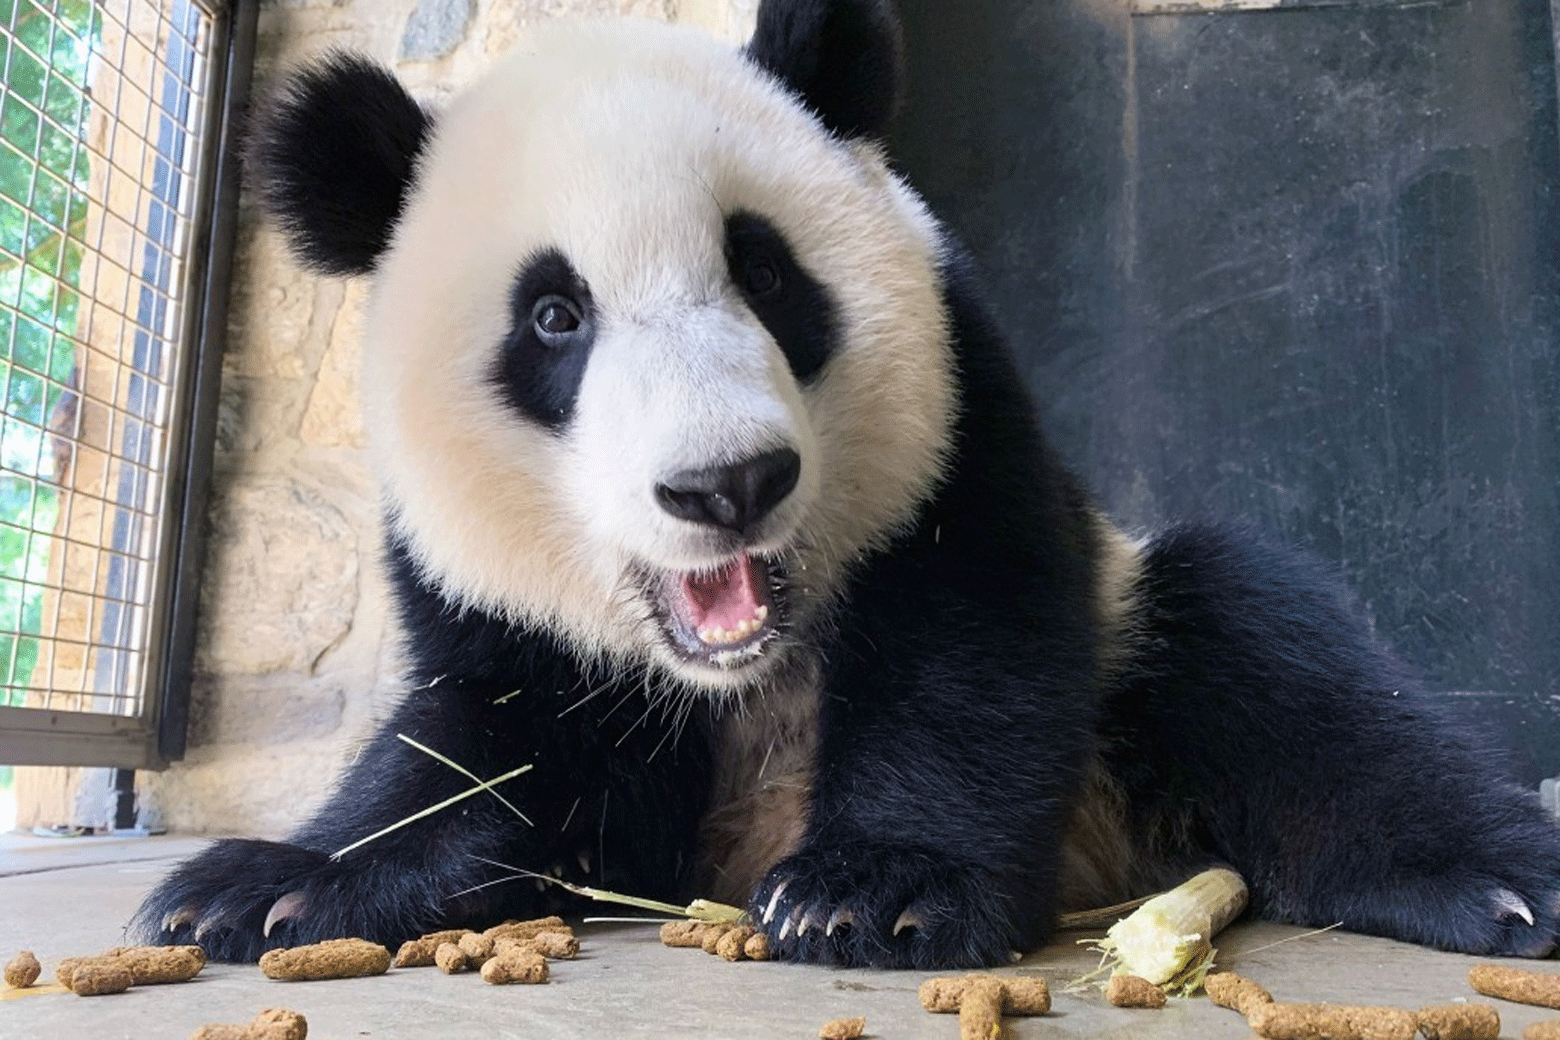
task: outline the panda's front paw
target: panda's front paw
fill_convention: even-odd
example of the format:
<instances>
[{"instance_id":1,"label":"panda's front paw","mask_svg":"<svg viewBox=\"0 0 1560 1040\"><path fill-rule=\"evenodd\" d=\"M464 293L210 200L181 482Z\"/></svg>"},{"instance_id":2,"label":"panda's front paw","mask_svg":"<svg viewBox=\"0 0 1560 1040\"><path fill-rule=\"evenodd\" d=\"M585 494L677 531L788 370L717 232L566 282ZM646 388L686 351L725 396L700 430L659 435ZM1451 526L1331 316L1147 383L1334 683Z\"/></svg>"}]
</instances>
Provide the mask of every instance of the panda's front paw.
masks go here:
<instances>
[{"instance_id":1,"label":"panda's front paw","mask_svg":"<svg viewBox=\"0 0 1560 1040\"><path fill-rule=\"evenodd\" d=\"M859 843L804 850L778 863L755 891L749 910L755 924L766 933L778 959L850 966L933 969L985 966L1007 962L1023 937L1012 915L1013 906L988 872L953 861L923 848Z\"/></svg>"},{"instance_id":2,"label":"panda's front paw","mask_svg":"<svg viewBox=\"0 0 1560 1040\"><path fill-rule=\"evenodd\" d=\"M1463 882L1440 906L1414 907L1412 925L1428 934L1422 941L1434 946L1481 955L1539 958L1549 957L1560 944L1560 866L1560 861L1548 865L1549 876L1518 869L1522 864L1506 864L1506 876L1496 879L1488 876L1471 878Z\"/></svg>"},{"instance_id":3,"label":"panda's front paw","mask_svg":"<svg viewBox=\"0 0 1560 1040\"><path fill-rule=\"evenodd\" d=\"M157 944L200 944L214 961L253 961L269 949L350 936L390 944L417 932L414 917L418 903L404 887L377 885L357 863L332 861L326 854L287 844L254 840L229 839L216 842L175 869L147 898L128 929L139 941Z\"/></svg>"}]
</instances>

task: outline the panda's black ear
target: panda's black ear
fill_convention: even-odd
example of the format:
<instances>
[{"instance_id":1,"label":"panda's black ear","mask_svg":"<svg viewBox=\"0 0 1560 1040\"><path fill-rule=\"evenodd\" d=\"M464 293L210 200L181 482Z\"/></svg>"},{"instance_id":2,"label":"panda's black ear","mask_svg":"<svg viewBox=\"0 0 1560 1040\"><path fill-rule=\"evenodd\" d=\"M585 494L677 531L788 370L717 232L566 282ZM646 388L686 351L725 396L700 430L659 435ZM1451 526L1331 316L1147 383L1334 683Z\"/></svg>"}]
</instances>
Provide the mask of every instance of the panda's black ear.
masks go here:
<instances>
[{"instance_id":1,"label":"panda's black ear","mask_svg":"<svg viewBox=\"0 0 1560 1040\"><path fill-rule=\"evenodd\" d=\"M890 0L761 0L755 31L745 50L754 61L791 87L832 131L846 138L883 135L897 106L902 62L900 31Z\"/></svg>"},{"instance_id":2,"label":"panda's black ear","mask_svg":"<svg viewBox=\"0 0 1560 1040\"><path fill-rule=\"evenodd\" d=\"M249 177L263 204L283 229L296 256L307 266L328 274L360 274L370 272L387 244L413 181L417 158L428 137L433 121L389 70L364 57L337 52L292 74L255 116L248 141Z\"/></svg>"}]
</instances>

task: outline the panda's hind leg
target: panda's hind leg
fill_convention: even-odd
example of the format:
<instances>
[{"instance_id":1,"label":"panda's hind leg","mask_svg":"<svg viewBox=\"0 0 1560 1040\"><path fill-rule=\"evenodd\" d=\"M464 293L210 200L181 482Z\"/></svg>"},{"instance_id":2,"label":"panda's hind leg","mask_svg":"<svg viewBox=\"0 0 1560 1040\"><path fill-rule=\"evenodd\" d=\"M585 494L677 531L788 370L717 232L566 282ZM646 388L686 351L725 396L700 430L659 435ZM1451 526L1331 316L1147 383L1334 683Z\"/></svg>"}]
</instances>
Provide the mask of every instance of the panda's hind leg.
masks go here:
<instances>
[{"instance_id":1,"label":"panda's hind leg","mask_svg":"<svg viewBox=\"0 0 1560 1040\"><path fill-rule=\"evenodd\" d=\"M1134 826L1171 860L1221 859L1237 868L1251 887L1253 908L1265 917L1313 926L1330 925L1469 953L1544 956L1560 943L1560 831L1530 793L1519 790L1477 749L1476 742L1424 700L1392 657L1379 647L1326 570L1303 554L1271 546L1244 533L1205 526L1171 529L1145 547L1137 590L1134 658L1102 724L1104 762L1123 790Z\"/></svg>"}]
</instances>

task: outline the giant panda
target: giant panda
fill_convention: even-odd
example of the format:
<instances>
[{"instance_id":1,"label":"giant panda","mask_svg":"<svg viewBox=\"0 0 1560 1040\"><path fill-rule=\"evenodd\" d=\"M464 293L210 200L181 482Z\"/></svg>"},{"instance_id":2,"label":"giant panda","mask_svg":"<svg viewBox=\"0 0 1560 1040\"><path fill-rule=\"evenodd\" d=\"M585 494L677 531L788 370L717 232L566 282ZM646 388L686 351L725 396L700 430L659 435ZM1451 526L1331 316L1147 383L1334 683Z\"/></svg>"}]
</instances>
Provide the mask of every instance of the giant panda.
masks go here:
<instances>
[{"instance_id":1,"label":"giant panda","mask_svg":"<svg viewBox=\"0 0 1560 1040\"><path fill-rule=\"evenodd\" d=\"M253 959L266 949L353 934L389 944L437 928L580 907L539 875L665 901L703 896L745 905L781 958L839 965L931 968L991 964L1043 944L1061 910L1110 903L1177 883L1211 862L1232 865L1248 881L1256 914L1482 954L1542 956L1560 939L1560 829L1418 693L1408 672L1378 645L1323 566L1235 527L1179 526L1132 538L1116 528L1047 446L965 253L892 168L882 146L901 72L896 25L887 0L763 0L751 42L735 50L684 28L637 22L540 25L484 79L435 115L368 59L338 53L296 73L255 119L252 182L303 262L321 273L372 278L363 375L365 413L384 496L384 552L407 662L404 695L317 813L285 841L219 840L175 869L145 900L133 928L151 942L198 942L216 959ZM364 843L388 826L523 765L530 770Z\"/></svg>"}]
</instances>

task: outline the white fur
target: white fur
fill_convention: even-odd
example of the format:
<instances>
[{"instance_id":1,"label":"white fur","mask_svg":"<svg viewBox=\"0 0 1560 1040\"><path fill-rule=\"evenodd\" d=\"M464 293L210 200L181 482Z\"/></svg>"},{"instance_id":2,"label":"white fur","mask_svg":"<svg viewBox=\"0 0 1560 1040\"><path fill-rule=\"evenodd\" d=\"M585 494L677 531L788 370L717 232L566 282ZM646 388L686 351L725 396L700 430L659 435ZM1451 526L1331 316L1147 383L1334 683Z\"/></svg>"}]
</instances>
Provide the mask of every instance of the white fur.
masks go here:
<instances>
[{"instance_id":1,"label":"white fur","mask_svg":"<svg viewBox=\"0 0 1560 1040\"><path fill-rule=\"evenodd\" d=\"M762 528L763 548L785 549L802 609L828 603L854 559L906 521L940 479L956 399L936 271L937 229L917 198L890 173L875 147L833 139L795 100L734 51L693 32L649 22L545 25L439 118L406 211L380 267L368 323L364 389L375 455L401 530L426 572L456 601L553 628L580 649L621 665L656 660L694 682L719 689L751 680L687 664L667 650L625 577L635 565L682 571L721 562L709 538L656 507L651 490L664 476L787 445L802 455L801 483ZM489 374L510 322L509 291L522 260L548 246L562 251L589 285L599 311L596 337L574 416L561 436L537 428L504 402ZM729 284L723 251L724 217L740 209L762 214L786 236L803 267L828 288L838 306L842 345L814 386L798 387L779 349Z\"/></svg>"}]
</instances>

